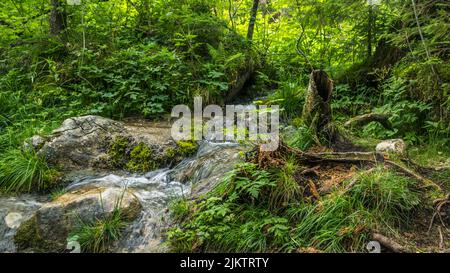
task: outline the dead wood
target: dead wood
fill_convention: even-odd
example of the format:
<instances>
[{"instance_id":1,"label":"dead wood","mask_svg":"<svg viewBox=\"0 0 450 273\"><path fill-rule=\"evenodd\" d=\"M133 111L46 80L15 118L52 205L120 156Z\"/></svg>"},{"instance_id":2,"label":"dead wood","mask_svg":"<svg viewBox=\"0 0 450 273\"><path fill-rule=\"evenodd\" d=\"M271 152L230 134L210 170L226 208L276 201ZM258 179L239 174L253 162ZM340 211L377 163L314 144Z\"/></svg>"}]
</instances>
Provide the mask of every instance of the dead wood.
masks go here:
<instances>
[{"instance_id":1,"label":"dead wood","mask_svg":"<svg viewBox=\"0 0 450 273\"><path fill-rule=\"evenodd\" d=\"M409 158L402 158L401 161L409 166L410 166L416 170L418 172L424 175L428 175L431 173L446 171L450 171L450 167L443 166L443 167L426 166L422 166L418 164Z\"/></svg>"},{"instance_id":2,"label":"dead wood","mask_svg":"<svg viewBox=\"0 0 450 273\"><path fill-rule=\"evenodd\" d=\"M258 150L257 162L259 166L265 169L275 166L280 166L284 164L283 158L287 156L294 156L298 162L305 165L332 164L346 164L373 167L380 163L379 156L374 152L366 153L368 152L342 152L320 153L307 153L295 148L290 147L283 143L280 143L280 147L277 151L271 152L264 152L259 149ZM424 185L420 188L433 187L441 191L443 190L438 184L422 176L414 171L395 162L390 160L385 159L381 162L386 166L404 175L415 179Z\"/></svg>"},{"instance_id":3,"label":"dead wood","mask_svg":"<svg viewBox=\"0 0 450 273\"><path fill-rule=\"evenodd\" d=\"M316 132L320 132L326 125L332 121L331 101L333 88L333 82L329 77L327 73L321 70L314 70L311 74L302 114L303 119L308 126L316 129Z\"/></svg>"},{"instance_id":4,"label":"dead wood","mask_svg":"<svg viewBox=\"0 0 450 273\"><path fill-rule=\"evenodd\" d=\"M389 120L389 115L384 114L372 113L368 113L370 114L366 114L355 117L347 121L344 125L346 127L361 127L371 122L377 122L381 124L384 128L388 129L392 129L392 124Z\"/></svg>"},{"instance_id":5,"label":"dead wood","mask_svg":"<svg viewBox=\"0 0 450 273\"><path fill-rule=\"evenodd\" d=\"M394 241L394 240L387 237L381 234L374 232L372 235L373 240L377 241L378 242L385 247L392 251L396 253L403 253L408 252L407 248Z\"/></svg>"},{"instance_id":6,"label":"dead wood","mask_svg":"<svg viewBox=\"0 0 450 273\"><path fill-rule=\"evenodd\" d=\"M435 210L431 219L430 224L428 229L428 233L430 232L435 221L436 217L439 217L441 223L445 228L446 226L445 222L442 218L441 213L443 207L450 204L450 193L448 193L445 198L442 198L434 200Z\"/></svg>"}]
</instances>

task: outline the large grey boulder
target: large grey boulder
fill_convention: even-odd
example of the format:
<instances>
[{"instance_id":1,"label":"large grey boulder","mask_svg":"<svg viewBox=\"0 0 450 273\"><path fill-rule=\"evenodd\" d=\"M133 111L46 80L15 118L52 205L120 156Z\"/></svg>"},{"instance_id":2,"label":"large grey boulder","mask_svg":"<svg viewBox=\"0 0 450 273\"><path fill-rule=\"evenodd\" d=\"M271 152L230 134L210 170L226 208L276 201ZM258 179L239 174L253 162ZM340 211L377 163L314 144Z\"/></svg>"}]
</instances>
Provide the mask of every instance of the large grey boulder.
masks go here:
<instances>
[{"instance_id":1,"label":"large grey boulder","mask_svg":"<svg viewBox=\"0 0 450 273\"><path fill-rule=\"evenodd\" d=\"M84 223L91 223L94 221L104 219L109 216L116 209L120 209L122 220L131 221L138 217L141 210L141 204L135 195L131 192L127 190L119 188L102 188L88 187L64 194L52 202L44 204L41 208L34 213L29 220L21 223L14 238L15 243L20 251L28 251L59 252L65 250L68 236Z\"/></svg>"},{"instance_id":2,"label":"large grey boulder","mask_svg":"<svg viewBox=\"0 0 450 273\"><path fill-rule=\"evenodd\" d=\"M99 164L107 151L109 144L116 135L120 135L126 133L125 128L122 123L96 116L84 116L82 117L70 118L64 121L61 127L53 131L51 135L47 137L44 143L42 139L35 136L29 142L34 148L38 150L38 154L44 157L48 163L57 167L62 170L70 170L93 167ZM39 147L34 145L39 143Z\"/></svg>"},{"instance_id":3,"label":"large grey boulder","mask_svg":"<svg viewBox=\"0 0 450 273\"><path fill-rule=\"evenodd\" d=\"M114 143L118 140L126 142L124 151L114 151L116 156L128 156L133 148L142 143L151 150L153 158L162 158L167 153L173 155L177 148L177 144L172 140L171 133L171 127L169 122L152 122L140 120L121 122L102 117L89 115L85 116L70 118L64 121L61 127L53 131L51 135L43 137L35 136L29 139L24 145L29 148L32 147L51 165L62 171L71 171L90 168L93 169L116 169L118 167L111 163L109 150ZM124 154L117 154L121 152Z\"/></svg>"}]
</instances>

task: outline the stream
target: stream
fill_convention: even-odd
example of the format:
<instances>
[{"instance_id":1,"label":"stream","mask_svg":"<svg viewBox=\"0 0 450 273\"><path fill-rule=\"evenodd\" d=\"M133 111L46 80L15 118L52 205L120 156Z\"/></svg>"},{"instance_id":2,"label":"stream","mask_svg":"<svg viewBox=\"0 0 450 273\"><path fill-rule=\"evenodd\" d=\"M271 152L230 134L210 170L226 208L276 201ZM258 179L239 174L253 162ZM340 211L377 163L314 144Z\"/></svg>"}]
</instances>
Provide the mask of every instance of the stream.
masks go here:
<instances>
[{"instance_id":1,"label":"stream","mask_svg":"<svg viewBox=\"0 0 450 273\"><path fill-rule=\"evenodd\" d=\"M203 141L200 146L195 156L185 159L171 169L166 168L153 171L143 175L116 173L97 173L90 170L75 173L67 176L70 182L65 189L68 192L90 185L108 188L124 188L131 189L142 205L142 210L139 217L127 226L121 238L114 247L114 252L168 252L167 248L163 242L163 232L171 222L168 212L168 206L171 200L178 198L193 198L206 192L218 182L239 160L239 153L244 148L234 143L214 143ZM50 202L48 196L27 195L14 197L6 196L0 196L0 252L15 252L16 248L13 242L14 234L21 223L29 218L46 202Z\"/></svg>"}]
</instances>

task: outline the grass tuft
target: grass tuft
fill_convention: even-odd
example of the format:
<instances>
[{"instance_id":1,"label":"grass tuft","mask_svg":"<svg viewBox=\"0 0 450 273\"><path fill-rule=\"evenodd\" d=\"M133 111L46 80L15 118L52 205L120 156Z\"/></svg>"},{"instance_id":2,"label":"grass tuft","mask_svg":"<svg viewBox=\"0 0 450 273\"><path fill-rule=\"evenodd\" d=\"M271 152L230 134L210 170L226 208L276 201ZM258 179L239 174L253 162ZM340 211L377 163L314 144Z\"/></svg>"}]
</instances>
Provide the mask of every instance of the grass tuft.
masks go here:
<instances>
[{"instance_id":1,"label":"grass tuft","mask_svg":"<svg viewBox=\"0 0 450 273\"><path fill-rule=\"evenodd\" d=\"M126 223L123 219L121 209L117 206L109 216L103 219L97 219L96 221L89 223L82 223L80 228L70 235L70 240L74 240L79 242L83 252L94 253L104 253L108 251L112 243L120 239L123 230L126 226Z\"/></svg>"},{"instance_id":2,"label":"grass tuft","mask_svg":"<svg viewBox=\"0 0 450 273\"><path fill-rule=\"evenodd\" d=\"M48 166L45 161L32 151L24 151L13 149L5 152L0 160L0 189L5 192L8 193L14 192L15 193L47 190L55 185L56 177L60 174Z\"/></svg>"}]
</instances>

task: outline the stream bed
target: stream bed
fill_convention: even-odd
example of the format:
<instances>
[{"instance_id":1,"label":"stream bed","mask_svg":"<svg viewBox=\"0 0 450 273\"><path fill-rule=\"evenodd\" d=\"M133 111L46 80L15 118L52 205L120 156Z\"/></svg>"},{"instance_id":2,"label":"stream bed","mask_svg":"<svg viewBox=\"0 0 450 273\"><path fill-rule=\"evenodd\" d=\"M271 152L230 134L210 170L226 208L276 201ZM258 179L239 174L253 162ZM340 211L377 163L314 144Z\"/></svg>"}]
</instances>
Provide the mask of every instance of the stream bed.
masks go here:
<instances>
[{"instance_id":1,"label":"stream bed","mask_svg":"<svg viewBox=\"0 0 450 273\"><path fill-rule=\"evenodd\" d=\"M70 181L64 191L72 192L78 189L89 186L108 188L121 188L131 190L141 203L142 210L138 218L127 226L121 238L114 247L114 252L165 252L169 251L164 244L163 233L170 223L170 216L168 210L168 206L171 200L179 198L195 198L208 191L221 180L226 173L240 160L240 153L246 149L235 143L214 143L203 141L200 146L195 156L185 159L171 169L166 168L153 171L142 175L113 172L109 173L95 172L91 170L81 171L65 176ZM28 219L44 204L51 201L48 196L42 196L25 194L18 196L0 196L0 252L15 252L16 248L13 240L15 233L22 222Z\"/></svg>"}]
</instances>

